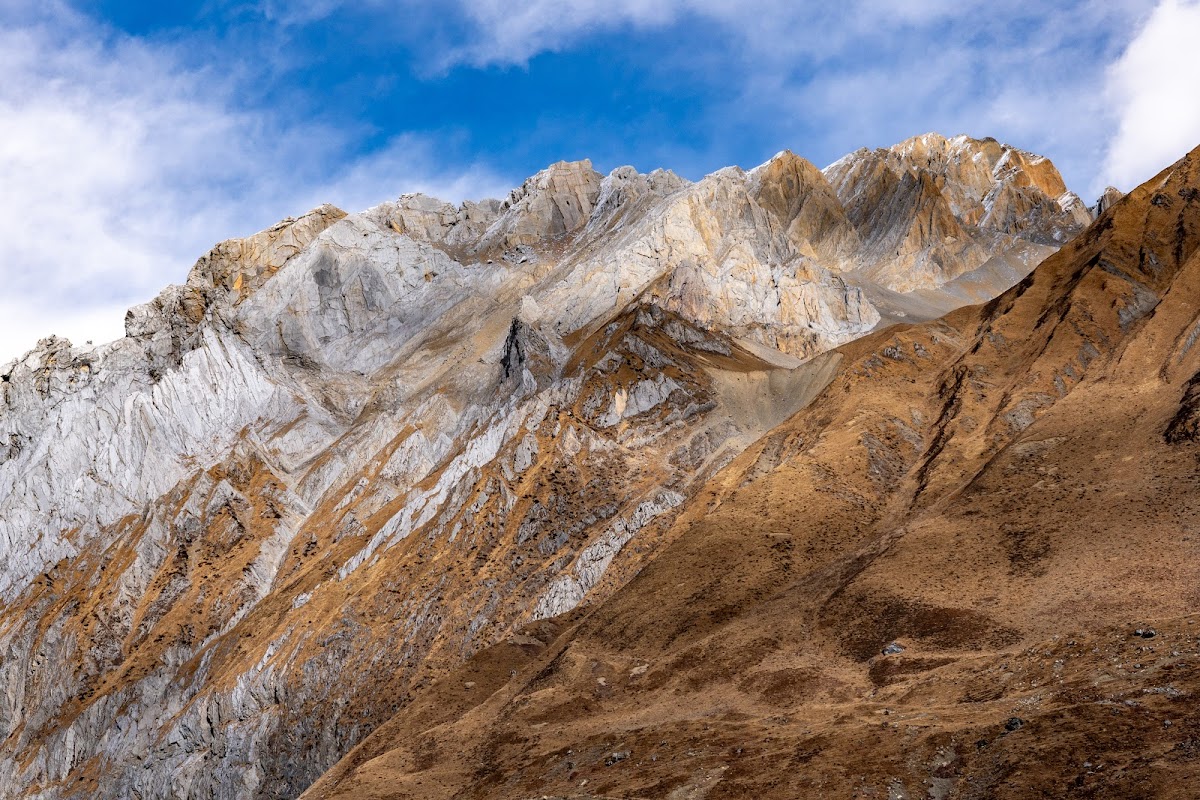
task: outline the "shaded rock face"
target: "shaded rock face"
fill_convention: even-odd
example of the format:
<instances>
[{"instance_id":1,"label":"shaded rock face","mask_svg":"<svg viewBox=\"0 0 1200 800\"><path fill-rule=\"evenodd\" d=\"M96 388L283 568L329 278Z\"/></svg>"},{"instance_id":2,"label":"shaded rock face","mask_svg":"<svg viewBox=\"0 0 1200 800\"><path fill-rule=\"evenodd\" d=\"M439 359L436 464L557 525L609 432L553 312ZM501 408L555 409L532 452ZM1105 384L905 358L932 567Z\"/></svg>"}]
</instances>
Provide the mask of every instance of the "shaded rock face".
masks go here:
<instances>
[{"instance_id":1,"label":"shaded rock face","mask_svg":"<svg viewBox=\"0 0 1200 800\"><path fill-rule=\"evenodd\" d=\"M665 543L674 520L715 473L820 393L841 367L837 347L867 334L881 321L875 275L914 273L908 282L934 294L947 275L969 275L982 230L1011 242L1068 238L1041 195L1056 188L1048 162L1001 147L987 174L951 166L954 145L931 140L925 156L861 157L861 167L824 173L788 152L749 172L730 167L693 184L662 170L645 176L625 167L601 177L588 162L554 164L503 200L451 205L413 194L350 216L327 205L249 238L222 243L198 262L185 283L128 312L125 339L84 349L53 337L0 372L0 797L294 797L364 738L472 653L507 638L519 626L581 611L626 583ZM882 232L871 225L872 214L900 222ZM1144 297L1126 311L1135 322L1145 311ZM894 265L881 255L895 244L903 254Z\"/></svg>"}]
</instances>

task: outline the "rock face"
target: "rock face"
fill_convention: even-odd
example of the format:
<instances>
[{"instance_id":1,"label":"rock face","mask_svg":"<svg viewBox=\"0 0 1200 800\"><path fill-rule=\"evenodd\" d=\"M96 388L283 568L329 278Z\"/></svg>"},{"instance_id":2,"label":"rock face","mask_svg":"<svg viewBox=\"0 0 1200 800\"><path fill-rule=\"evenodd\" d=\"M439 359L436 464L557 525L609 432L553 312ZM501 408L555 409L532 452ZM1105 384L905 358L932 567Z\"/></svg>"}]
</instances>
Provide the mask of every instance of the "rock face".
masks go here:
<instances>
[{"instance_id":1,"label":"rock face","mask_svg":"<svg viewBox=\"0 0 1200 800\"><path fill-rule=\"evenodd\" d=\"M988 139L978 140L963 136L948 139L936 134L922 135L885 150L860 150L845 157L824 170L863 243L850 268L890 290L904 292L939 286L962 275L1016 257L1032 245L1044 257L1066 241L1090 222L1093 216L1078 197L1067 190L1056 168L1046 159Z\"/></svg>"},{"instance_id":2,"label":"rock face","mask_svg":"<svg viewBox=\"0 0 1200 800\"><path fill-rule=\"evenodd\" d=\"M661 170L645 176L625 167L601 177L588 162L554 164L502 201L450 205L414 194L350 216L328 205L244 240L222 243L197 263L187 281L128 313L124 340L82 349L54 337L0 371L0 784L0 797L295 797L354 746L473 654L531 623L575 613L611 596L670 542L682 510L697 507L702 486L745 449L805 406L846 368L837 347L864 336L902 307L912 318L964 303L991 284L970 277L992 268L982 254L1004 252L1012 279L1022 276L1012 252L1048 252L1082 228L1088 211L1068 200L1050 163L993 142L926 136L884 152L851 155L823 172L788 152L749 172L730 167L693 184ZM1122 309L1135 322L1154 301L1148 288Z\"/></svg>"},{"instance_id":3,"label":"rock face","mask_svg":"<svg viewBox=\"0 0 1200 800\"><path fill-rule=\"evenodd\" d=\"M653 559L619 591L575 614L523 627L431 686L305 793L304 798L680 797L1189 798L1196 794L1200 653L1197 642L1197 420L1200 410L1200 149L1109 208L1093 226L996 299L925 324L891 327L843 347L833 380L807 406L750 447L678 508Z\"/></svg>"},{"instance_id":4,"label":"rock face","mask_svg":"<svg viewBox=\"0 0 1200 800\"><path fill-rule=\"evenodd\" d=\"M1093 216L1098 217L1124 197L1123 193L1114 187L1108 186L1101 196L1091 208Z\"/></svg>"}]
</instances>

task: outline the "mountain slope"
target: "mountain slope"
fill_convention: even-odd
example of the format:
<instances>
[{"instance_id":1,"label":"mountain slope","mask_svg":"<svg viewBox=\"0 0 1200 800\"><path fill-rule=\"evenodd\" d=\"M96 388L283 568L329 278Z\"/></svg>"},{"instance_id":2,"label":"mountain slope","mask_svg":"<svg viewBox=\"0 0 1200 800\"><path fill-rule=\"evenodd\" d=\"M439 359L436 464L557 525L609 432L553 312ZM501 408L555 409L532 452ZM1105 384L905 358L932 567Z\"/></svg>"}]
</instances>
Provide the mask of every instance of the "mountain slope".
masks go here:
<instances>
[{"instance_id":1,"label":"mountain slope","mask_svg":"<svg viewBox=\"0 0 1200 800\"><path fill-rule=\"evenodd\" d=\"M1196 437L1200 415L1200 149L1106 210L1091 228L996 300L926 324L884 330L841 348L837 375L811 403L739 456L679 511L656 557L614 596L580 613L525 628L425 691L306 793L305 797L957 797L1190 797L1197 777L1199 666Z\"/></svg>"},{"instance_id":2,"label":"mountain slope","mask_svg":"<svg viewBox=\"0 0 1200 800\"><path fill-rule=\"evenodd\" d=\"M99 348L79 348L52 338L0 375L0 548L0 795L16 797L293 797L449 669L518 628L608 598L666 545L677 514L715 473L825 389L845 355L830 350L871 332L883 319L871 293L901 304L918 302L854 273L870 205L855 205L856 223L824 173L786 152L756 170L724 169L693 184L665 172L597 174L587 162L551 165L503 200L451 206L411 194L356 215L326 206L249 238L223 243L197 263L187 282L128 312L126 338ZM906 212L931 215L965 192L952 173L913 163L924 192ZM950 274L975 274L917 225L905 254L936 250ZM917 278L929 308L961 304L938 275ZM1062 240L1080 227L1063 205L1055 207ZM993 232L954 217L964 236L992 242ZM998 187L1012 176L991 167L971 180ZM965 139L948 164L984 145ZM1041 192L1040 163L1021 183Z\"/></svg>"}]
</instances>

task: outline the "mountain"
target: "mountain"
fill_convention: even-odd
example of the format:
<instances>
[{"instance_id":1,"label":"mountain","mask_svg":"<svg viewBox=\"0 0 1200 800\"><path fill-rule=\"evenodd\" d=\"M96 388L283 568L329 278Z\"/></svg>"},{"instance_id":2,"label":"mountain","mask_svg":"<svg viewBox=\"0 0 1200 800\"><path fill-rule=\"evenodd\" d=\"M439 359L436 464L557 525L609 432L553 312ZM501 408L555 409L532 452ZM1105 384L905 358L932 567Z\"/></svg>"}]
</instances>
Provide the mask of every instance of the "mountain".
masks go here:
<instances>
[{"instance_id":1,"label":"mountain","mask_svg":"<svg viewBox=\"0 0 1200 800\"><path fill-rule=\"evenodd\" d=\"M554 164L502 200L451 205L413 194L354 215L326 205L254 236L221 244L197 262L186 281L127 314L125 339L83 349L51 336L0 376L0 797L295 797L371 734L464 709L556 642L586 642L572 620L596 619L671 565L687 527L711 512L714 526L733 507L720 489L740 469L748 487L779 478L783 496L818 491L778 466L796 459L794 427L840 391L838 408L868 413L894 362L910 365L914 393L964 336L946 320L897 358L875 331L893 321L932 318L1009 286L1091 220L1047 160L988 140L923 136L884 151L854 153L823 171L786 151L751 172L729 167L692 184L666 171L595 173L588 162ZM745 506L748 523L836 518L866 537L869 524L851 517L878 508L832 465L821 468L830 503ZM871 436L879 497L894 490L939 415L927 409ZM717 598L733 588L711 577L759 551L730 541L734 548L706 566L693 559L676 588ZM961 438L941 444L921 475L935 488L955 447L976 458L978 417L963 416ZM1162 286L1135 283L1116 313L1140 320ZM675 595L662 589L662 603L621 624L672 627ZM1008 413L1033 419L1050 401L1027 391ZM467 786L458 761L431 754L450 786ZM458 734L489 749L493 732L458 721ZM817 551L867 542L831 529ZM446 683L465 663L492 671L457 684ZM740 618L732 605L713 618Z\"/></svg>"},{"instance_id":2,"label":"mountain","mask_svg":"<svg viewBox=\"0 0 1200 800\"><path fill-rule=\"evenodd\" d=\"M928 323L887 328L839 349L836 373L815 399L724 467L676 515L655 558L620 590L584 611L523 627L428 688L310 789L304 798L667 797L1190 798L1198 775L1200 664L1197 458L1200 441L1200 148L1106 210L1089 229L996 299Z\"/></svg>"}]
</instances>

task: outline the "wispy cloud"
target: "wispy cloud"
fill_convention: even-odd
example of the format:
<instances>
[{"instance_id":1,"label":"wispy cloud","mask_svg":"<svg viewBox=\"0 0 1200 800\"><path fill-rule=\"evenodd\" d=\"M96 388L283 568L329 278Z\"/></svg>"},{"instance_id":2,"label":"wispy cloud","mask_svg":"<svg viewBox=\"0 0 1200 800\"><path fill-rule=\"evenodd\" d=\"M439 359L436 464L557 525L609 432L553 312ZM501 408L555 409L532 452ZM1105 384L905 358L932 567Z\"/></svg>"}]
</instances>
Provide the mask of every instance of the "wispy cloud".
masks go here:
<instances>
[{"instance_id":1,"label":"wispy cloud","mask_svg":"<svg viewBox=\"0 0 1200 800\"><path fill-rule=\"evenodd\" d=\"M910 32L934 32L938 26L951 24L960 32L972 32L981 55L1006 59L1007 52L985 53L986 40L1004 39L1006 29L1041 37L1052 24L1062 38L1085 35L1094 28L1129 20L1144 4L1135 0L1074 0L1051 7L1032 0L1015 0L1001 5L985 0L915 0L900 4L885 0L848 0L834 4L801 0L743 0L734 4L724 0L531 0L515 5L504 0L457 0L458 13L470 23L465 41L445 55L449 60L475 64L523 64L538 53L565 48L594 33L624 28L664 28L689 17L713 21L726 29L739 45L757 48L746 54L765 66L794 65L800 55L823 61L852 57L869 64L909 47L926 53L957 45L957 40L913 38ZM875 42L882 50L862 50L863 42Z\"/></svg>"},{"instance_id":2,"label":"wispy cloud","mask_svg":"<svg viewBox=\"0 0 1200 800\"><path fill-rule=\"evenodd\" d=\"M522 64L541 52L558 50L574 43L587 34L629 26L645 28L663 26L676 21L682 13L707 4L700 0L572 0L563 3L552 0L532 0L516 4L499 0L461 0L460 11L471 25L471 33L468 39L443 55L447 64L466 63L478 66L493 64Z\"/></svg>"},{"instance_id":3,"label":"wispy cloud","mask_svg":"<svg viewBox=\"0 0 1200 800\"><path fill-rule=\"evenodd\" d=\"M1200 61L1195 56L1196 44L1200 39L1200 2L1163 0L1108 74L1107 100L1116 114L1115 134L1108 147L1101 179L1127 191L1200 144L1200 103L1196 94L1200 88Z\"/></svg>"}]
</instances>

